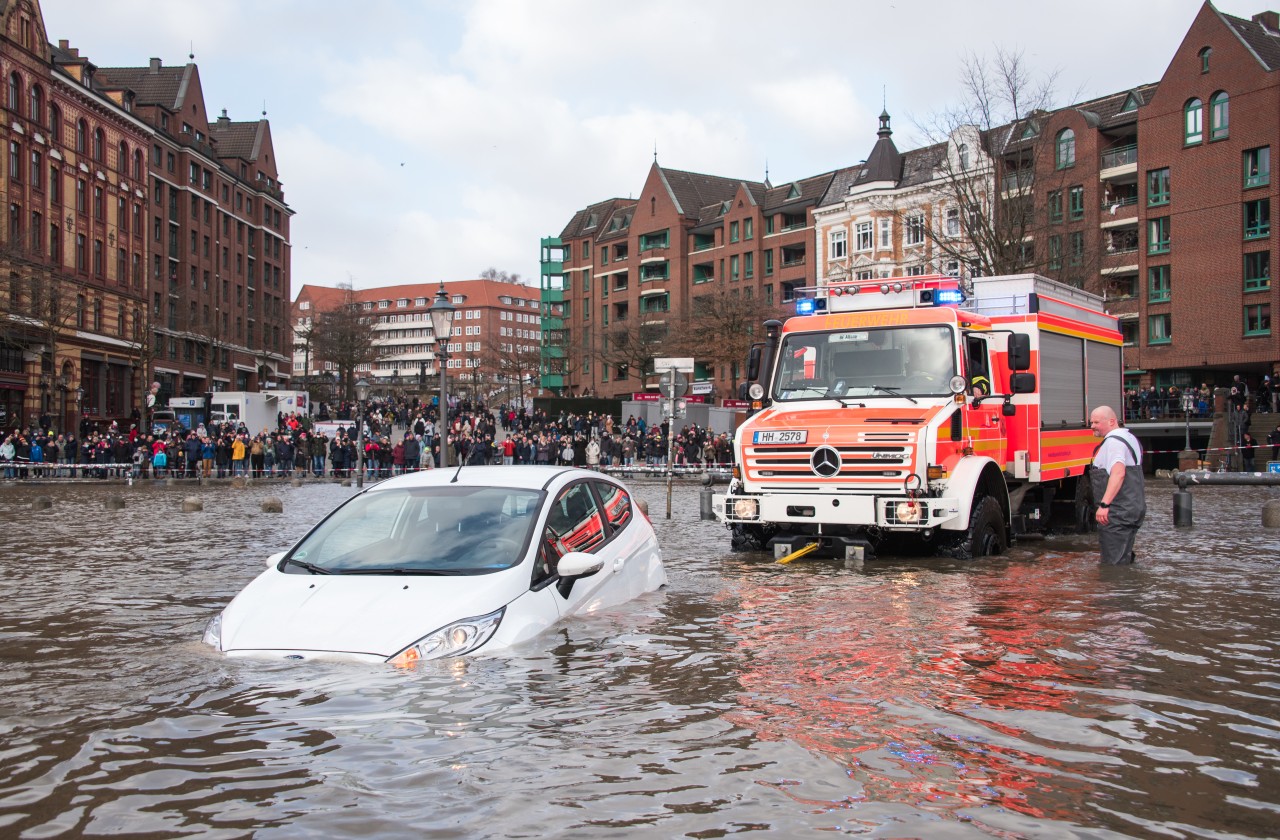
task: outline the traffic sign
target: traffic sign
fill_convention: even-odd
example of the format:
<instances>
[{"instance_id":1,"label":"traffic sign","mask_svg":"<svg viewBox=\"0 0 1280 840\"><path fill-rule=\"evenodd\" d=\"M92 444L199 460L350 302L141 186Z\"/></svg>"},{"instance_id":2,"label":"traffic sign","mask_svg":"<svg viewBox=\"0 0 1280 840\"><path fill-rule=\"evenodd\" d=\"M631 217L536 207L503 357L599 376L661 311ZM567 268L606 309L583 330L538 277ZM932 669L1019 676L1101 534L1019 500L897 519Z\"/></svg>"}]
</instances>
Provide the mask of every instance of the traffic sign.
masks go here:
<instances>
[{"instance_id":1,"label":"traffic sign","mask_svg":"<svg viewBox=\"0 0 1280 840\"><path fill-rule=\"evenodd\" d=\"M660 375L659 382L659 388L664 398L670 399L676 397L684 397L688 390L688 379L682 373L676 373L673 380L673 374L669 371Z\"/></svg>"},{"instance_id":2,"label":"traffic sign","mask_svg":"<svg viewBox=\"0 0 1280 840\"><path fill-rule=\"evenodd\" d=\"M671 358L661 357L659 358L654 358L654 370L658 372L669 371L674 368L679 371L690 372L694 370L694 359L691 357L683 357Z\"/></svg>"}]
</instances>

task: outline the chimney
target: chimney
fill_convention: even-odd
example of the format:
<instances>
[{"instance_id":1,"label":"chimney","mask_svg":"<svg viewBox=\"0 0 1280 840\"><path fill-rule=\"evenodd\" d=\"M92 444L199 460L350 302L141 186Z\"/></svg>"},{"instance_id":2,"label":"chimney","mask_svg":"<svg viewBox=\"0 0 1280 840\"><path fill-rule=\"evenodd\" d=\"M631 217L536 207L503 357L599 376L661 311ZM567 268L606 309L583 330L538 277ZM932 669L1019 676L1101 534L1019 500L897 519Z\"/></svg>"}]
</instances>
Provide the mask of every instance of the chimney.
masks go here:
<instances>
[{"instance_id":1,"label":"chimney","mask_svg":"<svg viewBox=\"0 0 1280 840\"><path fill-rule=\"evenodd\" d=\"M1266 29L1272 32L1280 31L1280 13L1273 11L1266 11L1253 15L1252 20Z\"/></svg>"},{"instance_id":2,"label":"chimney","mask_svg":"<svg viewBox=\"0 0 1280 840\"><path fill-rule=\"evenodd\" d=\"M69 40L65 39L59 39L58 44L59 48L65 51L69 49Z\"/></svg>"},{"instance_id":3,"label":"chimney","mask_svg":"<svg viewBox=\"0 0 1280 840\"><path fill-rule=\"evenodd\" d=\"M162 66L161 59L153 56L150 60L150 73L157 73Z\"/></svg>"},{"instance_id":4,"label":"chimney","mask_svg":"<svg viewBox=\"0 0 1280 840\"><path fill-rule=\"evenodd\" d=\"M217 119L216 124L220 127L225 127L229 126L230 122L227 111L224 107L221 112L221 116Z\"/></svg>"}]
</instances>

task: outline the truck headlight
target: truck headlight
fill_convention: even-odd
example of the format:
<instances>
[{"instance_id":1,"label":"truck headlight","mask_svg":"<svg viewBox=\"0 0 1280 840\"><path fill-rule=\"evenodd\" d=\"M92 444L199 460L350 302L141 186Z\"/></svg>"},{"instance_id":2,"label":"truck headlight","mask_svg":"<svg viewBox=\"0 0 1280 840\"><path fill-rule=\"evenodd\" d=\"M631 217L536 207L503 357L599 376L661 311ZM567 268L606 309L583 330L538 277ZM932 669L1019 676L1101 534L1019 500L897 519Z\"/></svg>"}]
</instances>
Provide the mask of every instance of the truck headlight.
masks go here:
<instances>
[{"instance_id":1,"label":"truck headlight","mask_svg":"<svg viewBox=\"0 0 1280 840\"><path fill-rule=\"evenodd\" d=\"M895 508L895 512L898 522L907 524L919 522L922 514L922 505L913 501L898 502Z\"/></svg>"},{"instance_id":2,"label":"truck headlight","mask_svg":"<svg viewBox=\"0 0 1280 840\"><path fill-rule=\"evenodd\" d=\"M459 620L437 630L424 637L389 659L388 663L399 666L409 666L418 661L463 655L477 649L490 639L499 625L505 611L505 607L487 615Z\"/></svg>"},{"instance_id":3,"label":"truck headlight","mask_svg":"<svg viewBox=\"0 0 1280 840\"><path fill-rule=\"evenodd\" d=\"M756 519L759 515L759 505L757 500L749 498L739 498L733 501L733 511L735 518L742 519Z\"/></svg>"}]
</instances>

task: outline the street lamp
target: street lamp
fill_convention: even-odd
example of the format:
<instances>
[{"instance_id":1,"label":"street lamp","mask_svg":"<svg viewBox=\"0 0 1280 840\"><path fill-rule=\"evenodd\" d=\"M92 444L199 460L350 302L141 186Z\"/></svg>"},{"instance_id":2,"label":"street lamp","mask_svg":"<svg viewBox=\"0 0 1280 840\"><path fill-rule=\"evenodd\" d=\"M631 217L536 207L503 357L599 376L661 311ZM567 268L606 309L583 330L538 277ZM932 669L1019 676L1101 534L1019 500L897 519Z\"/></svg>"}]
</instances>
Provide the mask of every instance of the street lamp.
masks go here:
<instances>
[{"instance_id":1,"label":"street lamp","mask_svg":"<svg viewBox=\"0 0 1280 840\"><path fill-rule=\"evenodd\" d=\"M447 381L446 377L447 343L452 327L451 322L456 309L450 301L442 281L433 303L429 310L433 328L436 348L436 355L440 370L439 427L436 433L441 442L441 468L448 468L449 461Z\"/></svg>"},{"instance_id":2,"label":"street lamp","mask_svg":"<svg viewBox=\"0 0 1280 840\"><path fill-rule=\"evenodd\" d=\"M355 384L357 403L357 463L358 467L356 487L363 487L365 452L363 442L364 412L364 403L369 393L369 383L362 376Z\"/></svg>"}]
</instances>

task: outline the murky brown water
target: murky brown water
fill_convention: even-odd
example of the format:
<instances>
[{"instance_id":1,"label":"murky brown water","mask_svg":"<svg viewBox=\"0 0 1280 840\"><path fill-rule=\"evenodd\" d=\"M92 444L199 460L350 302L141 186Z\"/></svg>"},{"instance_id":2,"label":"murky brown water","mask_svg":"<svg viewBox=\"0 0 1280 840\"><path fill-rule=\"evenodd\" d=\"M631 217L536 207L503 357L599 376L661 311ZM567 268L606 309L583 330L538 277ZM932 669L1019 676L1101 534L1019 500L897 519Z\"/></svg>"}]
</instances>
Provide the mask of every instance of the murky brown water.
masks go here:
<instances>
[{"instance_id":1,"label":"murky brown water","mask_svg":"<svg viewBox=\"0 0 1280 840\"><path fill-rule=\"evenodd\" d=\"M0 487L4 547L0 562L0 836L403 837L717 837L741 832L800 837L819 831L875 837L1275 837L1280 829L1280 533L1260 529L1260 504L1280 490L1196 489L1196 530L1172 532L1169 484L1153 485L1139 568L1100 568L1086 539L1024 544L1005 558L971 564L931 561L879 562L858 573L822 561L778 566L764 555L731 554L721 528L697 520L697 486L677 487L676 518L664 521L663 486L636 484L651 506L667 559L670 587L618 611L570 623L505 657L432 664L417 669L222 659L199 644L203 624L278 551L353 490L333 485L233 488ZM205 512L182 514L181 498L202 491ZM283 516L258 512L266 494L284 498ZM30 511L33 491L56 498L52 511ZM103 510L107 493L126 494L127 510Z\"/></svg>"}]
</instances>

